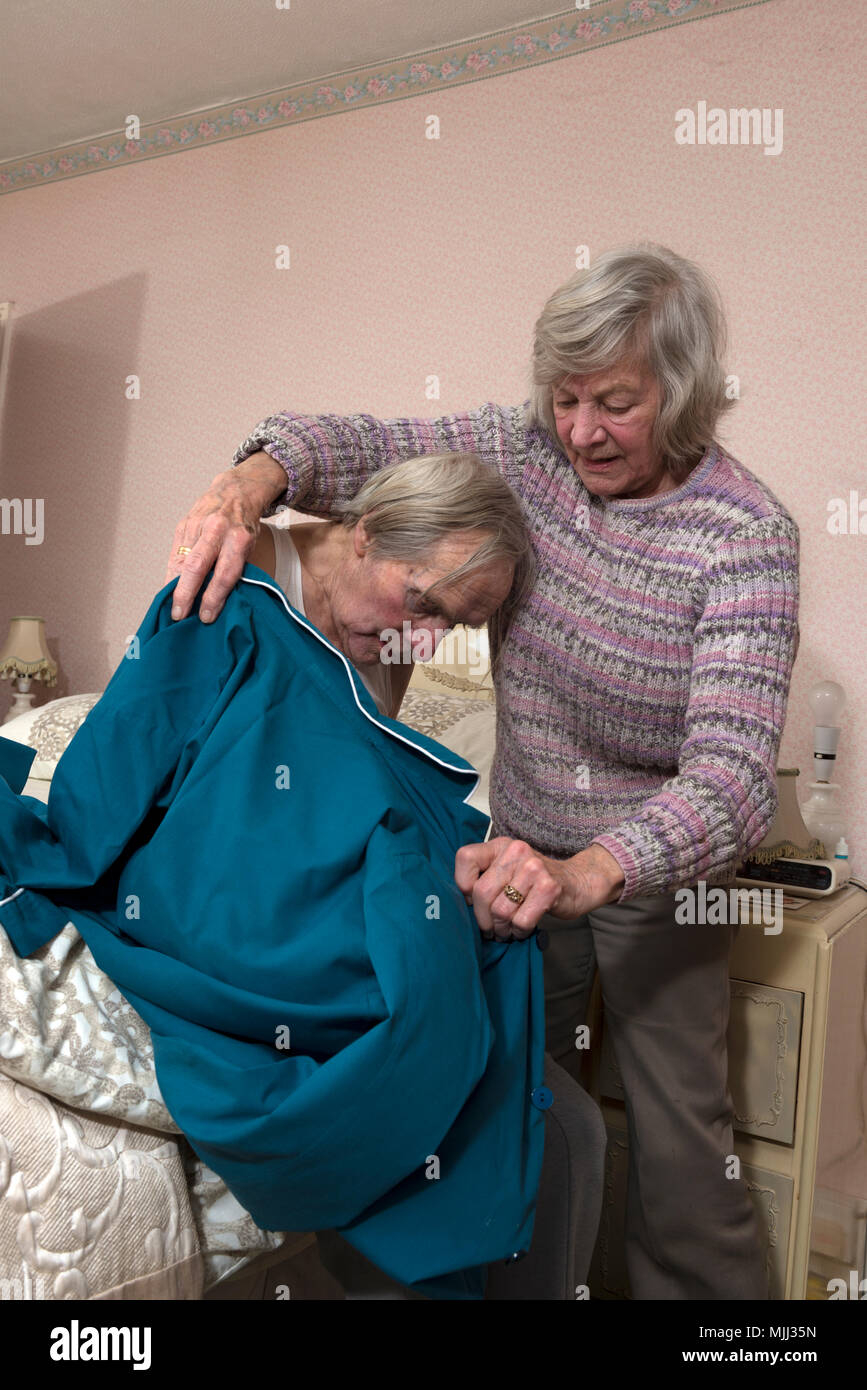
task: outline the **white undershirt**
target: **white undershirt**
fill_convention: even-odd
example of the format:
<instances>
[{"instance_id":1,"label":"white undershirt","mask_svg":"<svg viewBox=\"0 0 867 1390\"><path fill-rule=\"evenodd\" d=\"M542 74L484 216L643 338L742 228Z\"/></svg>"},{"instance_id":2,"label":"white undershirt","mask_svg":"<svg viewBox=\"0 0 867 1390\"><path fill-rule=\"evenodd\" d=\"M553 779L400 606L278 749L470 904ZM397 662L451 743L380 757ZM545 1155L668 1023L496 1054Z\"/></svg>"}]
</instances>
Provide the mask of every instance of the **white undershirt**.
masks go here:
<instances>
[{"instance_id":1,"label":"white undershirt","mask_svg":"<svg viewBox=\"0 0 867 1390\"><path fill-rule=\"evenodd\" d=\"M274 539L275 553L275 580L284 592L290 604L306 617L303 600L301 564L297 548L291 536L291 527L269 526ZM377 662L376 666L354 668L371 694L380 712L391 718L392 697L389 667Z\"/></svg>"}]
</instances>

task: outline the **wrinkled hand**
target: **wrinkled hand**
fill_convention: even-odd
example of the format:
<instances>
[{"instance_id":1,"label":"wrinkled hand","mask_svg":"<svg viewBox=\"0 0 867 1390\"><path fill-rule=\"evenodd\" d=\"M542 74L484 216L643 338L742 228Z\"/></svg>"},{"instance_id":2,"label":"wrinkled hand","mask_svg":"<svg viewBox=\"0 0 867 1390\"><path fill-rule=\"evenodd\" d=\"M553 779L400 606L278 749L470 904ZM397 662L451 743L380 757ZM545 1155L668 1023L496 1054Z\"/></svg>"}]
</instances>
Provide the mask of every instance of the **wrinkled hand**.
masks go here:
<instances>
[{"instance_id":1,"label":"wrinkled hand","mask_svg":"<svg viewBox=\"0 0 867 1390\"><path fill-rule=\"evenodd\" d=\"M531 935L544 912L567 921L618 897L624 880L618 862L599 845L592 845L568 860L555 860L542 855L525 842L507 837L497 837L487 842L463 846L456 852L455 881L474 911L482 933L501 941L518 940ZM502 890L509 884L525 897L522 903L513 902Z\"/></svg>"},{"instance_id":2,"label":"wrinkled hand","mask_svg":"<svg viewBox=\"0 0 867 1390\"><path fill-rule=\"evenodd\" d=\"M259 454L237 466L217 475L211 485L176 528L164 583L180 575L173 596L172 617L177 620L187 617L205 576L214 567L214 575L202 597L199 614L202 621L211 621L218 616L228 595L241 577L247 557L255 545L262 513L271 501L285 489L286 473L270 458L263 467ZM190 554L178 555L179 546L191 546Z\"/></svg>"}]
</instances>

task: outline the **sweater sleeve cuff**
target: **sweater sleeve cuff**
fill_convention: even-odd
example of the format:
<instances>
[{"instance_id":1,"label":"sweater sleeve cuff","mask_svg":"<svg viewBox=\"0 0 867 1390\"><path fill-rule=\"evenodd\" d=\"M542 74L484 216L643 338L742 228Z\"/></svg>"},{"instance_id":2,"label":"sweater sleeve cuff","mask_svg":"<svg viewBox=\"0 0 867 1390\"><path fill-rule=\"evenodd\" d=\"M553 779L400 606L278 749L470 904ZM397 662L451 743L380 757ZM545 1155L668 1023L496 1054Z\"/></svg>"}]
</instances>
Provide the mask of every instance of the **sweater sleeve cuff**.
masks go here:
<instances>
[{"instance_id":1,"label":"sweater sleeve cuff","mask_svg":"<svg viewBox=\"0 0 867 1390\"><path fill-rule=\"evenodd\" d=\"M621 903L635 896L665 891L663 887L654 887L649 883L647 870L635 859L628 844L622 839L610 833L602 833L590 843L600 845L617 861L624 875L624 884L619 897L614 902Z\"/></svg>"}]
</instances>

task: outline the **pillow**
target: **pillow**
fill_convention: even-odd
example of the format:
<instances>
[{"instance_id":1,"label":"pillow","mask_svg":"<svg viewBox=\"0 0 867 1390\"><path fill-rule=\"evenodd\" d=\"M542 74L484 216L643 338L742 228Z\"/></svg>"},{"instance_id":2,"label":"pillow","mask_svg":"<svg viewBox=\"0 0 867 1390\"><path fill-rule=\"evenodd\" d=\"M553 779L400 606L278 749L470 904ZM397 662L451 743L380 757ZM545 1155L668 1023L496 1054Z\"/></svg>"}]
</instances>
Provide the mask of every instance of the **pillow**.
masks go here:
<instances>
[{"instance_id":1,"label":"pillow","mask_svg":"<svg viewBox=\"0 0 867 1390\"><path fill-rule=\"evenodd\" d=\"M443 694L467 699L494 702L494 691L490 670L490 657L487 627L471 628L461 624L451 630L442 640L429 661L416 661L408 689L431 694Z\"/></svg>"},{"instance_id":2,"label":"pillow","mask_svg":"<svg viewBox=\"0 0 867 1390\"><path fill-rule=\"evenodd\" d=\"M490 815L488 795L491 768L494 756L496 711L493 703L458 696L423 693L414 689L411 681L399 711L399 720L440 743L467 760L482 776L468 803L486 815Z\"/></svg>"},{"instance_id":3,"label":"pillow","mask_svg":"<svg viewBox=\"0 0 867 1390\"><path fill-rule=\"evenodd\" d=\"M28 781L50 781L59 760L76 731L101 696L97 693L73 695L56 699L20 715L0 726L0 736L36 748L36 756L29 771Z\"/></svg>"},{"instance_id":4,"label":"pillow","mask_svg":"<svg viewBox=\"0 0 867 1390\"><path fill-rule=\"evenodd\" d=\"M469 803L489 816L488 793L489 779L494 750L495 707L492 701L493 693L483 690L478 676L465 662L462 676L459 668L442 667L443 674L459 677L476 689L454 693L451 687L429 681L416 687L416 672L424 666L416 662L416 669L402 702L399 719L418 731L440 742L470 762L482 777ZM36 708L0 726L0 736L35 748L37 752L22 792L47 802L50 781L59 760L77 730L99 699L100 693L65 696Z\"/></svg>"}]
</instances>

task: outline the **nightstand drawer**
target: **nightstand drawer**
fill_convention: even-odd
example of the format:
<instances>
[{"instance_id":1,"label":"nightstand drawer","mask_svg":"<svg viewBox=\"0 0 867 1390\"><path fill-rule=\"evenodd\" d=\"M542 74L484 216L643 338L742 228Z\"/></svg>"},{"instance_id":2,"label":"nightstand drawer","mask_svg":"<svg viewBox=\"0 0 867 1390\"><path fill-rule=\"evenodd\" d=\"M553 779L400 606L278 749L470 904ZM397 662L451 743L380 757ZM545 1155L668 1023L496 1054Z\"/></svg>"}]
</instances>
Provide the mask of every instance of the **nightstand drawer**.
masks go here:
<instances>
[{"instance_id":1,"label":"nightstand drawer","mask_svg":"<svg viewBox=\"0 0 867 1390\"><path fill-rule=\"evenodd\" d=\"M728 1033L729 1083L734 1105L733 1128L738 1132L788 1145L794 1143L798 1071L804 1000L803 993L737 979L731 979L731 1011Z\"/></svg>"}]
</instances>

